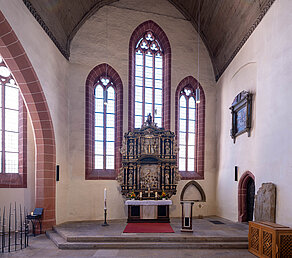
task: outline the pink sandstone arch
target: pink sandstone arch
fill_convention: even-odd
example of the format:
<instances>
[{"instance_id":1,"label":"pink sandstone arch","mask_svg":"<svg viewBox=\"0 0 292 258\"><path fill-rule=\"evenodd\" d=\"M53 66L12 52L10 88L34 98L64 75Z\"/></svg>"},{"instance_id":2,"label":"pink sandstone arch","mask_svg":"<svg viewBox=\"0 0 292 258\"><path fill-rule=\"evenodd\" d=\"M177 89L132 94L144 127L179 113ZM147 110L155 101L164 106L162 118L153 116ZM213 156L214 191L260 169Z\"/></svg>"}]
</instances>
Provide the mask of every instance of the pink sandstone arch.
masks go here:
<instances>
[{"instance_id":1,"label":"pink sandstone arch","mask_svg":"<svg viewBox=\"0 0 292 258\"><path fill-rule=\"evenodd\" d=\"M55 175L56 158L55 139L52 121L48 106L42 87L27 55L16 35L1 11L0 12L0 53L13 75L18 84L24 99L32 121L35 136L36 152L36 165L35 206L44 208L43 221L43 229L45 230L50 228L56 224L55 211L55 200L56 196Z\"/></svg>"},{"instance_id":2,"label":"pink sandstone arch","mask_svg":"<svg viewBox=\"0 0 292 258\"><path fill-rule=\"evenodd\" d=\"M250 171L246 171L241 177L239 181L238 188L238 221L241 222L246 222L247 218L246 195L247 197L247 185L249 180L251 179L255 181L255 177Z\"/></svg>"}]
</instances>

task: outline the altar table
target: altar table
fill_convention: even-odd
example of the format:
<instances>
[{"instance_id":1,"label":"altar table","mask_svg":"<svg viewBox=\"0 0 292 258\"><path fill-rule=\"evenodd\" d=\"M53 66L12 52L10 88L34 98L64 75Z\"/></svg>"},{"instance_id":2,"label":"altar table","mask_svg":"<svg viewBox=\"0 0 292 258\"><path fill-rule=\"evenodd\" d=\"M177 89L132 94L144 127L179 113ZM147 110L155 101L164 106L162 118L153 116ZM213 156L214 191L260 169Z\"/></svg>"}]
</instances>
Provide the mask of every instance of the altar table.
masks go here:
<instances>
[{"instance_id":1,"label":"altar table","mask_svg":"<svg viewBox=\"0 0 292 258\"><path fill-rule=\"evenodd\" d=\"M127 200L125 203L126 206L128 206L128 221L126 222L169 222L169 206L173 204L171 200Z\"/></svg>"}]
</instances>

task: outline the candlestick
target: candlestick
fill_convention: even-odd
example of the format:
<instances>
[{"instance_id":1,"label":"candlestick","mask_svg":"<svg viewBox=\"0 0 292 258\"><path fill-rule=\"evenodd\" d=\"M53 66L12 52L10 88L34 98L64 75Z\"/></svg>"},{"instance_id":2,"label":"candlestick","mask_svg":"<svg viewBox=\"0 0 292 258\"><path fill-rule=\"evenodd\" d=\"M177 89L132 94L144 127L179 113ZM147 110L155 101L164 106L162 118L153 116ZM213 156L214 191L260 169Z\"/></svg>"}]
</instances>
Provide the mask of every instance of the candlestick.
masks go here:
<instances>
[{"instance_id":1,"label":"candlestick","mask_svg":"<svg viewBox=\"0 0 292 258\"><path fill-rule=\"evenodd\" d=\"M104 207L105 211L107 208L106 204L106 200L107 196L106 198L107 194L107 191L105 187L104 192Z\"/></svg>"},{"instance_id":2,"label":"candlestick","mask_svg":"<svg viewBox=\"0 0 292 258\"><path fill-rule=\"evenodd\" d=\"M107 216L107 209L104 209L104 224L103 222L102 226L109 226L109 225L106 220Z\"/></svg>"},{"instance_id":3,"label":"candlestick","mask_svg":"<svg viewBox=\"0 0 292 258\"><path fill-rule=\"evenodd\" d=\"M107 190L108 189L104 188L104 224L103 222L102 226L108 226L108 224L106 220L107 214L107 207L106 203L107 195Z\"/></svg>"}]
</instances>

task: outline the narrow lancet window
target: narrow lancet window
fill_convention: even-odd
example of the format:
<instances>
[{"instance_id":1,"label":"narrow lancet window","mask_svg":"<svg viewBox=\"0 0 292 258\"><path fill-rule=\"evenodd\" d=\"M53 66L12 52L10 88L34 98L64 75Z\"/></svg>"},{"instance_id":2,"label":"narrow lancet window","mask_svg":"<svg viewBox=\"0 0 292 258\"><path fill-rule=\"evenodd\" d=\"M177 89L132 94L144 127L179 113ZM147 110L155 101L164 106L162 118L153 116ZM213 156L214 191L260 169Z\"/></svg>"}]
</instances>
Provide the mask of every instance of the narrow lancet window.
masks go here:
<instances>
[{"instance_id":1,"label":"narrow lancet window","mask_svg":"<svg viewBox=\"0 0 292 258\"><path fill-rule=\"evenodd\" d=\"M196 154L195 156L196 146L196 107L195 94L192 89L185 88L180 92L179 105L179 136L178 134L179 142L179 170L182 171L191 172L195 171L195 160Z\"/></svg>"},{"instance_id":2,"label":"narrow lancet window","mask_svg":"<svg viewBox=\"0 0 292 258\"><path fill-rule=\"evenodd\" d=\"M0 114L1 112L0 121L0 140L1 138L0 147L0 173L19 173L19 89L15 81L12 76L11 72L5 64L1 56L0 57Z\"/></svg>"},{"instance_id":3,"label":"narrow lancet window","mask_svg":"<svg viewBox=\"0 0 292 258\"><path fill-rule=\"evenodd\" d=\"M114 170L115 166L115 126L116 114L115 101L115 90L110 78L105 77L101 77L97 82L94 95L95 95L95 146L94 150L95 156L95 169L108 170Z\"/></svg>"}]
</instances>

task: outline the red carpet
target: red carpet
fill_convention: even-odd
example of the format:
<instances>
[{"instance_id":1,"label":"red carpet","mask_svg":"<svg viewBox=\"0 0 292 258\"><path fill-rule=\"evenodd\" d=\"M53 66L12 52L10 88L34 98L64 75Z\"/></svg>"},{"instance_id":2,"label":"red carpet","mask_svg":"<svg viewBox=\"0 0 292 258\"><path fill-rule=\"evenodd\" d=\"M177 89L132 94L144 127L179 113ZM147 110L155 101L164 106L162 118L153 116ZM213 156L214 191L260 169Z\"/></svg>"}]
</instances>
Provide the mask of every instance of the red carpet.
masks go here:
<instances>
[{"instance_id":1,"label":"red carpet","mask_svg":"<svg viewBox=\"0 0 292 258\"><path fill-rule=\"evenodd\" d=\"M123 232L124 233L174 233L173 229L172 228L169 223L128 223Z\"/></svg>"}]
</instances>

